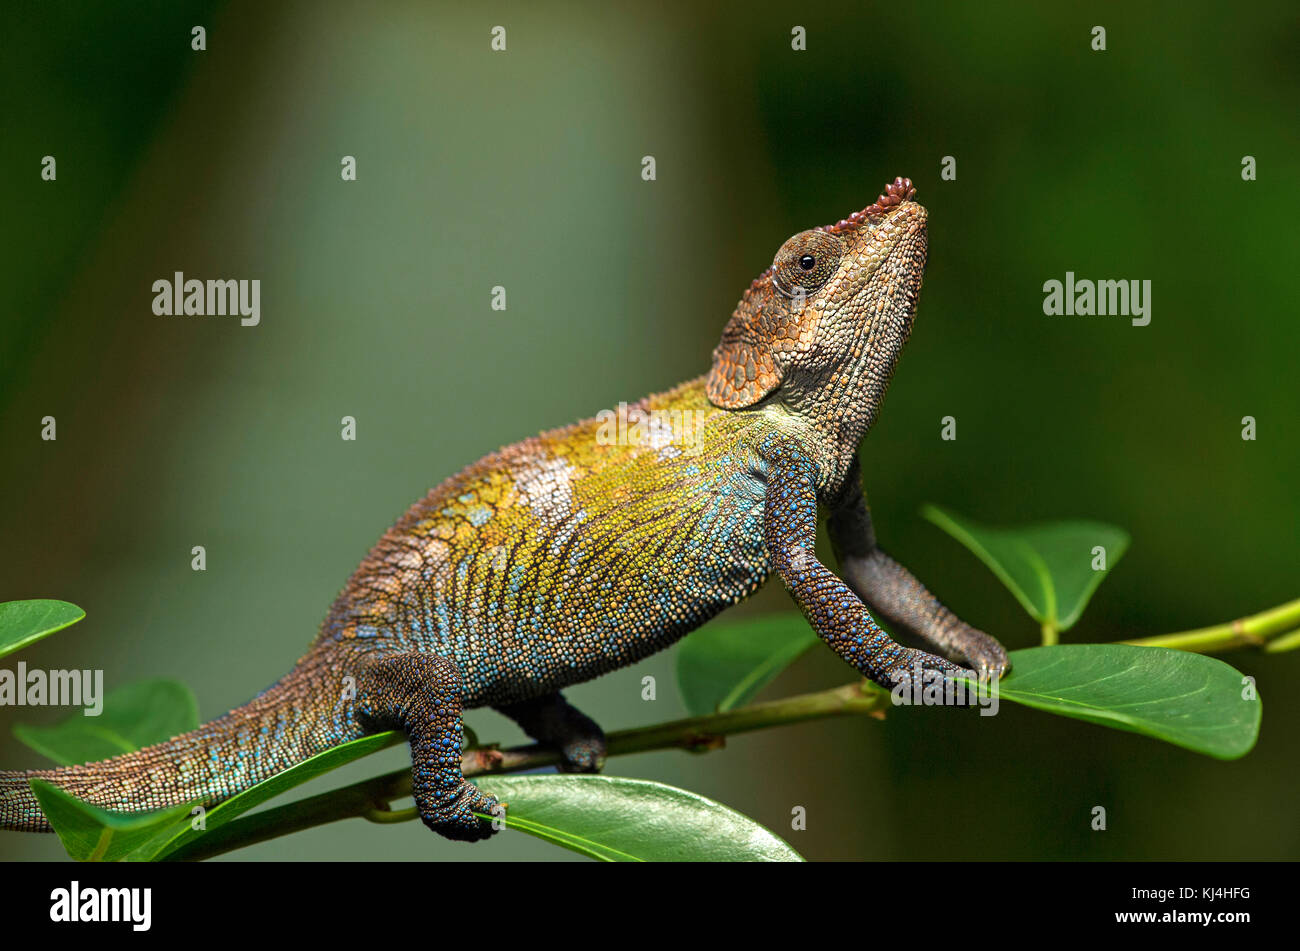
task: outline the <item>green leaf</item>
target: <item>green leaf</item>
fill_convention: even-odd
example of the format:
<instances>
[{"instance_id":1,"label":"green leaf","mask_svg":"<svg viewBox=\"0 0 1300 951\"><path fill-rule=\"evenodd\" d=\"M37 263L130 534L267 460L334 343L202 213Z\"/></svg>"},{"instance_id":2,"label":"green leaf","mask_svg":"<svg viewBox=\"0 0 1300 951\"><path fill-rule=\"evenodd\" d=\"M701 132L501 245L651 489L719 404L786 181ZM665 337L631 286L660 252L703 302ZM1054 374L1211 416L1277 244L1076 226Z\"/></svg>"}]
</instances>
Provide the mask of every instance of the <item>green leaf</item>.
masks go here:
<instances>
[{"instance_id":1,"label":"green leaf","mask_svg":"<svg viewBox=\"0 0 1300 951\"><path fill-rule=\"evenodd\" d=\"M38 599L0 602L0 657L5 656L79 621L85 617L85 611L73 604L58 600Z\"/></svg>"},{"instance_id":2,"label":"green leaf","mask_svg":"<svg viewBox=\"0 0 1300 951\"><path fill-rule=\"evenodd\" d=\"M1263 706L1257 695L1244 698L1244 676L1228 664L1212 657L1173 649L1117 644L1073 644L1011 651L1012 670L999 684L998 697L1041 710L1145 735L1220 759L1236 759L1248 753L1258 738Z\"/></svg>"},{"instance_id":3,"label":"green leaf","mask_svg":"<svg viewBox=\"0 0 1300 951\"><path fill-rule=\"evenodd\" d=\"M324 751L285 770L206 811L204 830L194 830L188 820L165 829L128 857L132 861L157 860L181 849L202 837L206 831L212 831L259 805L295 787L357 759L404 741L405 735L394 730L361 738Z\"/></svg>"},{"instance_id":4,"label":"green leaf","mask_svg":"<svg viewBox=\"0 0 1300 951\"><path fill-rule=\"evenodd\" d=\"M596 775L525 775L475 778L476 786L508 803L506 825L596 859L613 862L652 861L803 861L799 854L777 836L744 815L702 796L657 782Z\"/></svg>"},{"instance_id":5,"label":"green leaf","mask_svg":"<svg viewBox=\"0 0 1300 951\"><path fill-rule=\"evenodd\" d=\"M159 829L188 819L192 804L185 804L154 812L140 813L125 813L106 810L80 800L56 786L38 779L31 779L30 786L44 813L70 856L79 861L117 861L156 835Z\"/></svg>"},{"instance_id":6,"label":"green leaf","mask_svg":"<svg viewBox=\"0 0 1300 951\"><path fill-rule=\"evenodd\" d=\"M1085 606L1108 571L1116 565L1131 542L1128 533L1115 526L1093 521L1066 521L1007 528L986 527L929 504L922 509L922 514L963 544L985 563L1013 594L1032 617L1055 630L1066 630L1078 620ZM1106 569L1092 569L1094 546L1105 547Z\"/></svg>"},{"instance_id":7,"label":"green leaf","mask_svg":"<svg viewBox=\"0 0 1300 951\"><path fill-rule=\"evenodd\" d=\"M87 716L79 712L53 726L45 727L14 725L13 734L24 744L61 765L78 764L106 759L159 743L196 728L199 724L198 708L193 692L184 683L166 678L128 684L107 693L100 716Z\"/></svg>"},{"instance_id":8,"label":"green leaf","mask_svg":"<svg viewBox=\"0 0 1300 951\"><path fill-rule=\"evenodd\" d=\"M196 831L191 824L193 803L148 813L124 813L105 810L84 802L42 780L32 780L31 784L44 812L72 857L77 859L147 861L163 858L275 796L352 761L405 740L404 734L390 731L366 737L332 748L283 771L206 811L204 829Z\"/></svg>"},{"instance_id":9,"label":"green leaf","mask_svg":"<svg viewBox=\"0 0 1300 951\"><path fill-rule=\"evenodd\" d=\"M745 621L708 625L685 638L678 651L676 665L678 685L685 704L690 713L697 716L729 710L746 704L766 685L818 640L800 615L789 612Z\"/></svg>"}]
</instances>

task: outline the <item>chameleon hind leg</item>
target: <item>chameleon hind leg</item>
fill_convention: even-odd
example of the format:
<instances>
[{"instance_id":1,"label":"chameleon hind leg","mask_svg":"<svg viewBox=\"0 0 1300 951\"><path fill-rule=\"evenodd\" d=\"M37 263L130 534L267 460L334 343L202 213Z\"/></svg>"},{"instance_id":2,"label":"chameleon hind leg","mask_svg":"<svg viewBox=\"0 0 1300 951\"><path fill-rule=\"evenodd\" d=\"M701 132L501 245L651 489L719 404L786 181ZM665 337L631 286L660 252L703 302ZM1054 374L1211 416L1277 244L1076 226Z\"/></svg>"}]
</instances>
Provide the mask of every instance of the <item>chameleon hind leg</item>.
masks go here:
<instances>
[{"instance_id":1,"label":"chameleon hind leg","mask_svg":"<svg viewBox=\"0 0 1300 951\"><path fill-rule=\"evenodd\" d=\"M595 722L567 702L559 691L537 698L508 705L495 706L496 710L513 720L532 738L540 743L558 748L563 759L560 768L563 772L590 773L598 772L603 768L606 753L604 733Z\"/></svg>"},{"instance_id":2,"label":"chameleon hind leg","mask_svg":"<svg viewBox=\"0 0 1300 951\"><path fill-rule=\"evenodd\" d=\"M488 838L493 832L490 822L479 818L475 813L493 815L500 802L465 780L461 772L461 683L458 669L450 660L433 654L403 653L383 658L368 666L358 679L357 710L367 726L376 729L401 729L408 735L412 760L412 792L418 812L425 825L447 838L464 842Z\"/></svg>"}]
</instances>

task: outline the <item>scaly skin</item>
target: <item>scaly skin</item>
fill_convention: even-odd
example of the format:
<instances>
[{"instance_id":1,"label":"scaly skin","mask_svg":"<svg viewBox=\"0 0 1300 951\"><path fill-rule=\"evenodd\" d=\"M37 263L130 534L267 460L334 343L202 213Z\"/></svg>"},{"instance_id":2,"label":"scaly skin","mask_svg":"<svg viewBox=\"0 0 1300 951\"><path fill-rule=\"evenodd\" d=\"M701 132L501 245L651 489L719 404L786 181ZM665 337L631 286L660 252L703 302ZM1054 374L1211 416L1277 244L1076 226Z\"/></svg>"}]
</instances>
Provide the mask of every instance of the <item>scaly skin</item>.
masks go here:
<instances>
[{"instance_id":1,"label":"scaly skin","mask_svg":"<svg viewBox=\"0 0 1300 951\"><path fill-rule=\"evenodd\" d=\"M570 771L595 771L604 761L600 727L565 702L558 691L649 656L757 590L775 569L818 634L845 660L875 682L892 686L921 668L956 671L948 660L894 643L875 625L867 606L943 651L1000 675L1007 655L996 641L959 620L876 545L858 474L857 447L873 422L912 324L926 256L926 216L908 180L898 179L869 207L836 224L793 236L742 297L715 353L711 373L630 407L621 425L606 414L514 444L486 457L435 488L381 538L335 601L310 651L283 680L247 704L189 734L139 752L84 766L0 775L0 828L49 831L27 781L37 775L100 807L136 811L195 801L211 805L324 749L380 729L403 729L411 741L415 801L425 824L449 838L473 840L492 832L473 812L490 813L497 804L460 775L461 711L490 704L513 718L536 740L558 746ZM828 507L830 531L847 583L815 559L814 546L818 503Z\"/></svg>"}]
</instances>

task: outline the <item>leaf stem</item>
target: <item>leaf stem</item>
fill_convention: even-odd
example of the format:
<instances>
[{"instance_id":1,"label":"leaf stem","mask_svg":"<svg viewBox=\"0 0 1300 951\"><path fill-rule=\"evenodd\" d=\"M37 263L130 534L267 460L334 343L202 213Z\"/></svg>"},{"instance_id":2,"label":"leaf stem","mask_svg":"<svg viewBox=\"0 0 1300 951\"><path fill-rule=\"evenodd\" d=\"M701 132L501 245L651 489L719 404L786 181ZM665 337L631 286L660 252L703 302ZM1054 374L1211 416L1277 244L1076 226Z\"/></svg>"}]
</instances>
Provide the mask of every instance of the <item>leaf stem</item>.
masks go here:
<instances>
[{"instance_id":1,"label":"leaf stem","mask_svg":"<svg viewBox=\"0 0 1300 951\"><path fill-rule=\"evenodd\" d=\"M1242 618L1209 627L1150 637L1127 640L1122 643L1144 646L1166 647L1201 653L1209 653L1244 646L1257 646L1274 652L1300 646L1300 639L1278 637L1300 628L1300 598L1282 605Z\"/></svg>"}]
</instances>

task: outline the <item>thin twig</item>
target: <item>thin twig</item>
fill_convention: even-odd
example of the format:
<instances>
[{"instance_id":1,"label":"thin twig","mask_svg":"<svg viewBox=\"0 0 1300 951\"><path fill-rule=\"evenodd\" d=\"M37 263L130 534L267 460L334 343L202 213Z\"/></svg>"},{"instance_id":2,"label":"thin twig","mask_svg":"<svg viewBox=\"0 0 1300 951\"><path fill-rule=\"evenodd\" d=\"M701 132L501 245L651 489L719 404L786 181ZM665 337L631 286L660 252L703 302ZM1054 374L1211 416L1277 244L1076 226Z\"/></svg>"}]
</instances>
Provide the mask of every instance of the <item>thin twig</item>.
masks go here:
<instances>
[{"instance_id":1,"label":"thin twig","mask_svg":"<svg viewBox=\"0 0 1300 951\"><path fill-rule=\"evenodd\" d=\"M1282 635L1300 628L1300 599L1243 618L1209 627L1169 634L1123 641L1127 644L1173 648L1202 653L1209 653L1244 646L1251 646L1280 649L1284 642L1295 643L1289 638L1273 641Z\"/></svg>"}]
</instances>

